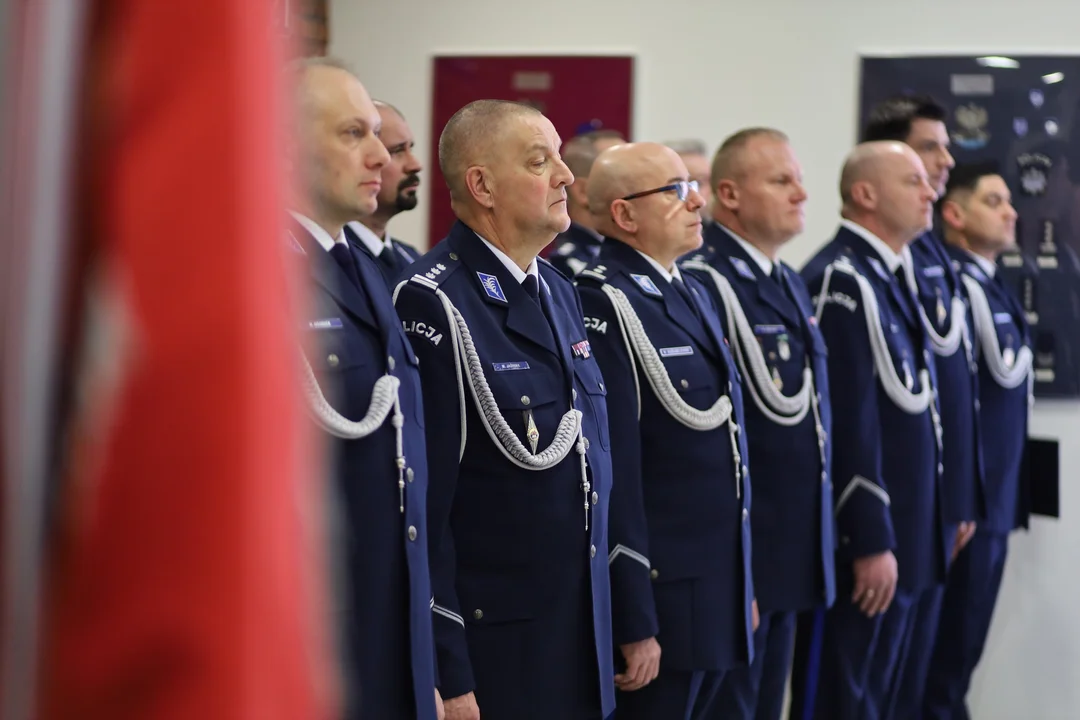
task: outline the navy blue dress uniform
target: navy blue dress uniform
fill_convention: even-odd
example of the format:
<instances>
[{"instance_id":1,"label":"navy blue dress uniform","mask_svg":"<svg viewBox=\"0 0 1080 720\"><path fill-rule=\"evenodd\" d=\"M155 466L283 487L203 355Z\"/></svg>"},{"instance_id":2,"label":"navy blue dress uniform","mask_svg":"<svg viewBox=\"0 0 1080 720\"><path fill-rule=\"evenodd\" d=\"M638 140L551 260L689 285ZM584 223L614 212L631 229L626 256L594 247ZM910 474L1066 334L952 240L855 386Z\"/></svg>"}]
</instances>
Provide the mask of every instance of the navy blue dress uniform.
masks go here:
<instances>
[{"instance_id":1,"label":"navy blue dress uniform","mask_svg":"<svg viewBox=\"0 0 1080 720\"><path fill-rule=\"evenodd\" d=\"M1028 525L1029 497L1022 468L1028 429L1032 351L1030 333L1023 308L1008 289L992 263L953 248L948 248L972 299L973 331L979 374L982 421L980 425L985 466L985 491L986 513L969 545L959 554L949 574L940 616L941 620L929 672L921 717L934 720L966 720L969 716L965 701L972 674L985 644L1004 569L1010 531Z\"/></svg>"},{"instance_id":2,"label":"navy blue dress uniform","mask_svg":"<svg viewBox=\"0 0 1080 720\"><path fill-rule=\"evenodd\" d=\"M538 287L530 274L521 285L510 269L474 231L459 221L445 240L406 271L397 290L396 309L421 363L428 434L435 637L442 696L450 699L473 691L484 720L578 719L607 717L615 708L610 618L610 592L606 561L608 503L612 481L605 384L589 346L574 285L544 261L538 259ZM566 425L579 411L581 432Z\"/></svg>"},{"instance_id":3,"label":"navy blue dress uniform","mask_svg":"<svg viewBox=\"0 0 1080 720\"><path fill-rule=\"evenodd\" d=\"M824 720L891 718L913 631L914 608L922 596L944 580L951 542L942 511L941 431L936 398L937 383L932 349L898 259L881 240L846 220L835 237L804 269L803 276L815 298L819 324L829 350L829 381L833 418L832 472L835 479L834 508L839 538L837 557L837 603L824 615L824 638L819 678L810 716ZM870 619L850 600L854 585L853 560L892 550L900 572L895 597L886 613ZM802 708L812 704L797 696L792 705ZM814 692L812 685L800 692Z\"/></svg>"},{"instance_id":4,"label":"navy blue dress uniform","mask_svg":"<svg viewBox=\"0 0 1080 720\"><path fill-rule=\"evenodd\" d=\"M373 261L340 241L328 252L329 236L305 219L305 227L292 222L286 240L298 259L308 266L314 290L308 298L306 356L324 396L342 417L360 422L368 412L376 382L387 373L399 379L398 397L403 418L400 456L397 432L390 417L374 432L359 440L335 439L331 442L334 494L339 498L344 539L334 544L345 579L342 602L346 686L351 690L346 717L355 719L410 718L434 720L435 667L427 538L427 499L428 479L423 401L417 359L398 322L390 296Z\"/></svg>"},{"instance_id":5,"label":"navy blue dress uniform","mask_svg":"<svg viewBox=\"0 0 1080 720\"><path fill-rule=\"evenodd\" d=\"M598 233L574 221L565 232L559 234L552 244L552 250L547 257L549 262L569 278L572 278L597 258L601 249L602 237Z\"/></svg>"},{"instance_id":6,"label":"navy blue dress uniform","mask_svg":"<svg viewBox=\"0 0 1080 720\"><path fill-rule=\"evenodd\" d=\"M375 259L388 288L392 291L397 278L407 266L419 259L421 253L411 246L387 235L386 242L379 238L369 229L357 221L346 224L345 231L346 239L354 248ZM377 255L369 244L382 245ZM369 242L365 242L360 236L367 234Z\"/></svg>"},{"instance_id":7,"label":"navy blue dress uniform","mask_svg":"<svg viewBox=\"0 0 1080 720\"><path fill-rule=\"evenodd\" d=\"M767 270L724 226L714 222L705 228L703 248L685 259L681 268L697 275L710 292L723 317L730 311L732 322L725 325L726 334L736 344L734 348L751 401L746 403L746 426L754 488L754 504L751 514L754 553L753 577L761 619L756 635L753 666L729 673L715 717L780 720L793 647L797 613L832 605L835 595L832 485L829 471L831 411L828 399L827 353L808 292L797 272L778 262ZM771 400L777 392L794 399L806 388L800 402ZM736 311L746 317L745 325L734 321ZM810 369L812 386L806 387L805 370ZM708 270L719 273L725 282L719 284Z\"/></svg>"},{"instance_id":8,"label":"navy blue dress uniform","mask_svg":"<svg viewBox=\"0 0 1080 720\"><path fill-rule=\"evenodd\" d=\"M933 348L938 381L943 433L943 511L945 519L953 526L966 521L977 521L983 514L983 476L982 453L979 441L980 405L977 372L971 353L966 295L944 247L934 232L930 231L917 238L910 246L912 265L907 275L909 287L916 295L922 308L921 318ZM945 586L943 584L922 596L917 607L912 640L897 705L898 718L919 717Z\"/></svg>"},{"instance_id":9,"label":"navy blue dress uniform","mask_svg":"<svg viewBox=\"0 0 1080 720\"><path fill-rule=\"evenodd\" d=\"M616 483L612 498L609 554L615 647L656 636L662 652L659 676L643 689L618 694L616 718L703 718L716 697L726 670L751 661L753 583L751 570L750 491L739 376L732 362L719 320L704 288L692 277L668 280L648 258L619 240L605 238L598 260L576 277L590 340L609 387L613 469ZM619 303L626 302L640 323L641 336L631 330ZM723 421L715 408L727 401L728 417ZM609 297L610 290L622 291L623 301ZM639 353L652 353L652 364Z\"/></svg>"}]
</instances>

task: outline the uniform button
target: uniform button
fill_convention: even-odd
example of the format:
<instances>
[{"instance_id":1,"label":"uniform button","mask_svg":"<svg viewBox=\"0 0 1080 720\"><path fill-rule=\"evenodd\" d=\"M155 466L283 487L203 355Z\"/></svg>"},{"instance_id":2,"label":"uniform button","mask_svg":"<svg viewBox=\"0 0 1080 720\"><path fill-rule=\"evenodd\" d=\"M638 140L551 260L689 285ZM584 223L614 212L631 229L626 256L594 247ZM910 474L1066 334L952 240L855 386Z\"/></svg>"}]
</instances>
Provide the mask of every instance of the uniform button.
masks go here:
<instances>
[{"instance_id":1,"label":"uniform button","mask_svg":"<svg viewBox=\"0 0 1080 720\"><path fill-rule=\"evenodd\" d=\"M727 385L727 391L728 395L730 395L732 391L733 387L731 382L729 381Z\"/></svg>"},{"instance_id":2,"label":"uniform button","mask_svg":"<svg viewBox=\"0 0 1080 720\"><path fill-rule=\"evenodd\" d=\"M577 398L577 393L576 389L572 389L572 398L575 402Z\"/></svg>"},{"instance_id":3,"label":"uniform button","mask_svg":"<svg viewBox=\"0 0 1080 720\"><path fill-rule=\"evenodd\" d=\"M391 372L395 369L396 362L394 358L395 357L389 356L388 359L388 367Z\"/></svg>"},{"instance_id":4,"label":"uniform button","mask_svg":"<svg viewBox=\"0 0 1080 720\"><path fill-rule=\"evenodd\" d=\"M591 496L592 504L594 505L598 504L599 497L597 492L594 491Z\"/></svg>"},{"instance_id":5,"label":"uniform button","mask_svg":"<svg viewBox=\"0 0 1080 720\"><path fill-rule=\"evenodd\" d=\"M411 484L414 480L414 475L415 475L414 471L411 467L406 469L406 473L407 481Z\"/></svg>"},{"instance_id":6,"label":"uniform button","mask_svg":"<svg viewBox=\"0 0 1080 720\"><path fill-rule=\"evenodd\" d=\"M745 507L742 511L742 518L744 522L748 519L749 514L747 509Z\"/></svg>"},{"instance_id":7,"label":"uniform button","mask_svg":"<svg viewBox=\"0 0 1080 720\"><path fill-rule=\"evenodd\" d=\"M850 538L847 536L842 536L841 539L841 544L842 544L846 545L850 543Z\"/></svg>"},{"instance_id":8,"label":"uniform button","mask_svg":"<svg viewBox=\"0 0 1080 720\"><path fill-rule=\"evenodd\" d=\"M332 353L332 354L328 355L327 359L327 363L332 367L336 367L340 364L340 360L337 355Z\"/></svg>"},{"instance_id":9,"label":"uniform button","mask_svg":"<svg viewBox=\"0 0 1080 720\"><path fill-rule=\"evenodd\" d=\"M822 483L827 483L828 481L828 476L827 472L822 472L821 477Z\"/></svg>"},{"instance_id":10,"label":"uniform button","mask_svg":"<svg viewBox=\"0 0 1080 720\"><path fill-rule=\"evenodd\" d=\"M456 253L451 252L448 256L450 260L454 261L458 260L458 257Z\"/></svg>"},{"instance_id":11,"label":"uniform button","mask_svg":"<svg viewBox=\"0 0 1080 720\"><path fill-rule=\"evenodd\" d=\"M524 405L528 406L531 402L530 398L526 395L524 395L520 398L520 402Z\"/></svg>"},{"instance_id":12,"label":"uniform button","mask_svg":"<svg viewBox=\"0 0 1080 720\"><path fill-rule=\"evenodd\" d=\"M976 399L974 403L974 407L977 412L981 410L981 403L979 399Z\"/></svg>"},{"instance_id":13,"label":"uniform button","mask_svg":"<svg viewBox=\"0 0 1080 720\"><path fill-rule=\"evenodd\" d=\"M744 465L742 467L742 472L743 476L745 476L749 474L748 466Z\"/></svg>"},{"instance_id":14,"label":"uniform button","mask_svg":"<svg viewBox=\"0 0 1080 720\"><path fill-rule=\"evenodd\" d=\"M600 391L605 391L604 384L601 380L601 382L598 382L598 387Z\"/></svg>"},{"instance_id":15,"label":"uniform button","mask_svg":"<svg viewBox=\"0 0 1080 720\"><path fill-rule=\"evenodd\" d=\"M407 531L408 535L410 541L415 541L417 537L417 530L414 526L410 526Z\"/></svg>"},{"instance_id":16,"label":"uniform button","mask_svg":"<svg viewBox=\"0 0 1080 720\"><path fill-rule=\"evenodd\" d=\"M473 614L475 620L480 620L483 618L483 611L480 609L476 609Z\"/></svg>"},{"instance_id":17,"label":"uniform button","mask_svg":"<svg viewBox=\"0 0 1080 720\"><path fill-rule=\"evenodd\" d=\"M938 473L939 475L943 474L944 470L943 464L939 462L938 467Z\"/></svg>"},{"instance_id":18,"label":"uniform button","mask_svg":"<svg viewBox=\"0 0 1080 720\"><path fill-rule=\"evenodd\" d=\"M689 386L689 382L685 379L680 380L680 384L683 389L687 389Z\"/></svg>"},{"instance_id":19,"label":"uniform button","mask_svg":"<svg viewBox=\"0 0 1080 720\"><path fill-rule=\"evenodd\" d=\"M596 554L596 546L591 544L590 549L590 556L591 558L595 558Z\"/></svg>"},{"instance_id":20,"label":"uniform button","mask_svg":"<svg viewBox=\"0 0 1080 720\"><path fill-rule=\"evenodd\" d=\"M659 574L658 570L654 569L653 568L650 572L650 577L652 580L656 580L658 578Z\"/></svg>"}]
</instances>

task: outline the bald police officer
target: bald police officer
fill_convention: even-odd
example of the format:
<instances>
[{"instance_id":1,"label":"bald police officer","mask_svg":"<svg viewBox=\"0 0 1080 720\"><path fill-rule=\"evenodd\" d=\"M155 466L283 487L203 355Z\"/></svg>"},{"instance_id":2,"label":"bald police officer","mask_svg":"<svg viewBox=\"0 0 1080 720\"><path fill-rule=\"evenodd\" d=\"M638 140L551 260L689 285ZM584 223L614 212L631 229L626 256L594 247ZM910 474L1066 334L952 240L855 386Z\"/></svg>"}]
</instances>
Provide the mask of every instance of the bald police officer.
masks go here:
<instances>
[{"instance_id":1,"label":"bald police officer","mask_svg":"<svg viewBox=\"0 0 1080 720\"><path fill-rule=\"evenodd\" d=\"M750 661L754 618L749 516L750 490L739 378L715 310L702 284L680 273L675 259L701 245L699 210L703 202L677 153L659 144L638 143L614 147L599 156L590 179L589 200L605 238L598 259L577 277L591 343L609 387L613 466L616 485L612 496L610 554L614 634L624 671L616 679L620 690L616 718L628 720L659 718L694 720L710 716L726 672Z\"/></svg>"},{"instance_id":2,"label":"bald police officer","mask_svg":"<svg viewBox=\"0 0 1080 720\"><path fill-rule=\"evenodd\" d=\"M910 245L911 262L906 281L920 303L919 316L930 339L939 380L943 433L943 510L945 518L958 529L952 551L953 556L970 540L975 524L984 511L982 455L979 442L980 406L976 366L972 357L965 292L938 233L930 227ZM866 141L898 140L910 146L922 160L932 189L939 195L943 192L954 162L950 152L945 109L928 97L905 95L887 99L873 108L863 134ZM924 595L915 611L913 639L907 653L909 660L898 707L899 717L918 717L944 589L943 584Z\"/></svg>"},{"instance_id":3,"label":"bald police officer","mask_svg":"<svg viewBox=\"0 0 1080 720\"><path fill-rule=\"evenodd\" d=\"M346 222L374 211L382 170L390 158L378 137L381 119L360 81L337 61L321 58L298 63L296 79L297 124L293 164L299 171L287 243L311 280L312 293L303 305L309 314L307 329L308 397L313 399L313 414L330 437L334 492L341 500L344 538L332 547L345 573L342 607L347 718L365 720L388 718L435 720L442 707L436 696L430 584L426 535L427 470L422 401L416 357L398 323L389 292L373 259L351 249L342 230Z\"/></svg>"},{"instance_id":4,"label":"bald police officer","mask_svg":"<svg viewBox=\"0 0 1080 720\"><path fill-rule=\"evenodd\" d=\"M564 191L574 178L559 156L560 141L550 121L530 106L504 101L476 101L459 110L446 125L439 142L440 163L458 220L444 241L405 271L395 305L420 361L428 437L435 627L440 685L450 718L595 720L609 716L614 707L609 588L606 557L608 500L612 482L605 385L591 350L572 283L536 255L569 225Z\"/></svg>"},{"instance_id":5,"label":"bald police officer","mask_svg":"<svg viewBox=\"0 0 1080 720\"><path fill-rule=\"evenodd\" d=\"M837 477L834 508L839 534L836 604L825 615L823 654L813 717L825 720L892 718L919 601L942 582L952 540L947 534L940 499L942 487L941 429L933 352L906 276L911 261L907 246L930 226L934 195L921 160L909 146L898 142L863 143L849 155L841 175L842 223L837 235L803 270L816 302L817 318L828 347L828 367L833 419L832 473Z\"/></svg>"}]
</instances>

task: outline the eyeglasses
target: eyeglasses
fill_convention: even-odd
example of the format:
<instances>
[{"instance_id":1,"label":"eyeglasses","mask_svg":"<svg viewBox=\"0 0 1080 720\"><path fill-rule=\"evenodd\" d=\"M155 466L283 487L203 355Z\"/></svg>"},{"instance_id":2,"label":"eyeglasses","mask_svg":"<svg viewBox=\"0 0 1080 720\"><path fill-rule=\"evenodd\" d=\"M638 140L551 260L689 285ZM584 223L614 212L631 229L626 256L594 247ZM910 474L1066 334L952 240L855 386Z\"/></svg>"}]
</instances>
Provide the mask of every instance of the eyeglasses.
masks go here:
<instances>
[{"instance_id":1,"label":"eyeglasses","mask_svg":"<svg viewBox=\"0 0 1080 720\"><path fill-rule=\"evenodd\" d=\"M689 196L690 191L697 191L699 187L699 182L692 180L688 181L678 181L674 183L653 189L632 194L621 198L623 200L631 200L662 192L675 191L680 202L686 202Z\"/></svg>"}]
</instances>

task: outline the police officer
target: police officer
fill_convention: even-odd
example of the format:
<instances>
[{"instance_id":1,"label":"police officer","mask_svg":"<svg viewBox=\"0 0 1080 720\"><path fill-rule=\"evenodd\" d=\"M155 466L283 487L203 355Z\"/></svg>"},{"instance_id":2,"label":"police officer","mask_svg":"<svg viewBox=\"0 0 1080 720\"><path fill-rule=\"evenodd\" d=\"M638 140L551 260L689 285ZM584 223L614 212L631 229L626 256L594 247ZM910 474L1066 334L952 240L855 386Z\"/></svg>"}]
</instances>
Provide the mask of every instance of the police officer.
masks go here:
<instances>
[{"instance_id":1,"label":"police officer","mask_svg":"<svg viewBox=\"0 0 1080 720\"><path fill-rule=\"evenodd\" d=\"M920 302L919 316L931 341L939 383L944 445L943 510L947 521L958 528L952 552L953 557L970 539L982 511L982 470L978 428L980 406L976 368L972 361L965 293L938 233L930 228L910 245L912 261L906 280ZM872 109L863 134L866 141L896 140L907 143L922 159L931 186L939 196L944 190L954 161L949 151L949 135L945 125L946 110L927 96L899 96L887 99ZM918 717L944 589L944 584L925 594L916 611L914 635L908 653L908 670L898 702L898 718Z\"/></svg>"},{"instance_id":2,"label":"police officer","mask_svg":"<svg viewBox=\"0 0 1080 720\"><path fill-rule=\"evenodd\" d=\"M484 100L467 105L449 120L439 141L440 163L458 219L447 238L407 270L397 291L396 308L421 363L428 436L435 627L441 692L447 699L447 718L597 720L611 714L614 704L609 586L606 560L608 501L612 481L605 384L590 348L573 284L536 254L569 225L564 190L574 178L559 156L560 141L551 123L534 108L511 102Z\"/></svg>"},{"instance_id":3,"label":"police officer","mask_svg":"<svg viewBox=\"0 0 1080 720\"><path fill-rule=\"evenodd\" d=\"M659 144L638 143L611 148L599 157L590 180L589 201L605 237L598 259L577 276L590 341L609 388L613 474L617 483L612 497L610 552L614 639L625 670L615 678L619 686L617 719L707 718L727 670L750 661L754 617L749 515L750 492L739 380L717 316L703 285L679 272L675 259L701 245L699 209L703 202L677 153Z\"/></svg>"},{"instance_id":4,"label":"police officer","mask_svg":"<svg viewBox=\"0 0 1080 720\"><path fill-rule=\"evenodd\" d=\"M970 716L964 702L973 671L982 654L1004 570L1010 531L1027 525L1029 508L1027 489L1023 484L1022 465L1027 434L1031 386L1032 346L1024 310L1003 283L995 266L998 254L1015 248L1016 211L1012 208L1010 191L995 166L983 164L958 168L952 176L940 207L947 247L971 298L975 352L978 361L982 418L980 427L985 464L986 514L969 544L957 557L948 577L921 717L936 720L965 720Z\"/></svg>"},{"instance_id":5,"label":"police officer","mask_svg":"<svg viewBox=\"0 0 1080 720\"><path fill-rule=\"evenodd\" d=\"M920 159L909 146L896 142L876 142L859 145L847 158L841 177L842 223L836 237L804 268L804 278L816 299L816 315L827 345L833 428L832 472L837 479L833 505L839 533L837 561L837 602L825 615L823 653L812 717L831 720L891 717L911 635L913 610L923 595L943 581L948 552L941 510L941 434L933 352L906 279L907 246L930 225L935 195Z\"/></svg>"},{"instance_id":6,"label":"police officer","mask_svg":"<svg viewBox=\"0 0 1080 720\"><path fill-rule=\"evenodd\" d=\"M792 656L797 613L832 604L834 597L834 546L828 436L831 421L828 397L827 354L808 291L797 273L776 258L780 248L803 230L803 210L807 195L802 184L802 170L785 134L771 128L748 128L731 135L720 147L713 161L714 222L704 228L704 247L683 263L683 269L698 273L724 312L725 329L751 401L747 403L747 436L754 481L754 505L752 511L754 584L761 613L752 666L729 673L716 717L779 720Z\"/></svg>"},{"instance_id":7,"label":"police officer","mask_svg":"<svg viewBox=\"0 0 1080 720\"><path fill-rule=\"evenodd\" d=\"M389 293L373 260L350 248L342 231L346 222L375 210L380 173L390 158L378 137L380 117L361 83L340 63L322 57L301 62L295 71L298 124L293 165L298 168L298 192L286 241L295 258L307 268L313 292L304 304L309 314L305 347L306 391L319 426L335 438L330 445L336 493L341 501L345 537L336 546L346 578L343 614L346 685L351 692L345 717L375 720L388 717L433 720L442 712L435 688L434 653L426 525L427 466L418 362L399 326ZM351 141L342 144L337 134L346 132Z\"/></svg>"},{"instance_id":8,"label":"police officer","mask_svg":"<svg viewBox=\"0 0 1080 720\"><path fill-rule=\"evenodd\" d=\"M376 211L359 221L350 221L346 227L346 234L350 243L375 258L388 286L392 287L398 275L410 264L420 257L420 253L413 247L388 235L386 227L390 219L402 212L413 210L416 206L422 165L414 153L415 144L412 131L400 111L387 103L374 101L382 122L381 140L390 156L390 162L383 168Z\"/></svg>"},{"instance_id":9,"label":"police officer","mask_svg":"<svg viewBox=\"0 0 1080 720\"><path fill-rule=\"evenodd\" d=\"M567 188L567 208L571 221L570 228L557 236L548 255L549 262L571 279L598 255L602 237L595 228L588 202L588 181L593 164L599 153L624 141L618 133L608 130L597 130L578 135L567 142L563 149L563 158L575 178L575 182Z\"/></svg>"}]
</instances>

